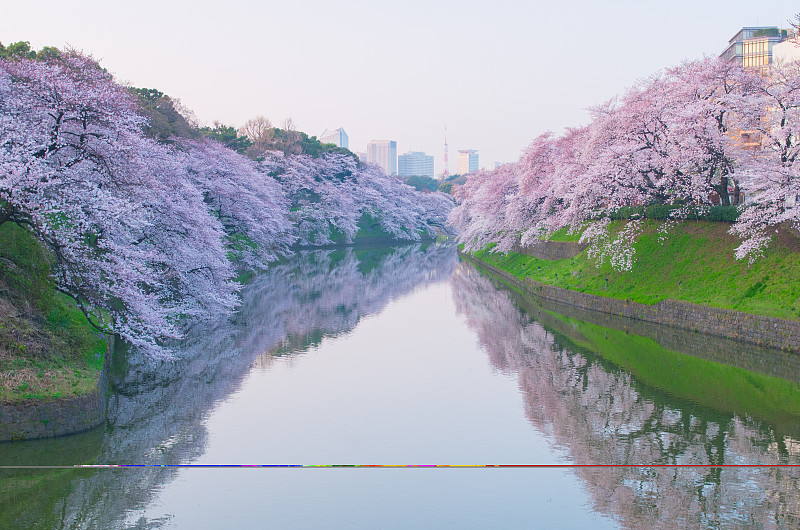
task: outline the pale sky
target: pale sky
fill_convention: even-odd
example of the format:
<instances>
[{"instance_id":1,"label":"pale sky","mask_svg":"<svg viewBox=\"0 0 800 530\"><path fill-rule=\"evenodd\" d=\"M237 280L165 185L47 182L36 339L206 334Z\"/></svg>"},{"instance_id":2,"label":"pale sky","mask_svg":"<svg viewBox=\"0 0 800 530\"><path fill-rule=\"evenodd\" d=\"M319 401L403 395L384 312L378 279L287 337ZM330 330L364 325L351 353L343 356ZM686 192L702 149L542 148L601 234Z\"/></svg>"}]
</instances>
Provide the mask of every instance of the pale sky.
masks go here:
<instances>
[{"instance_id":1,"label":"pale sky","mask_svg":"<svg viewBox=\"0 0 800 530\"><path fill-rule=\"evenodd\" d=\"M217 120L238 127L249 118L263 114L277 126L290 116L299 129L317 137L327 128L345 127L352 151L364 151L369 139L397 140L398 154L419 149L435 156L436 174L442 172L444 132L446 124L451 174L455 171L457 149L479 149L481 168L516 160L530 141L541 133L587 123L588 109L622 92L637 80L686 60L720 54L741 26L774 25L785 28L800 6L787 0L769 2L680 0L670 2L577 0L545 2L531 1L408 0L391 2L352 0L329 1L159 0L116 2L107 0L39 1L4 0L0 15L0 43L28 40L35 49L46 45L75 47L91 54L120 81L139 87L157 88L191 108L203 125Z\"/></svg>"}]
</instances>

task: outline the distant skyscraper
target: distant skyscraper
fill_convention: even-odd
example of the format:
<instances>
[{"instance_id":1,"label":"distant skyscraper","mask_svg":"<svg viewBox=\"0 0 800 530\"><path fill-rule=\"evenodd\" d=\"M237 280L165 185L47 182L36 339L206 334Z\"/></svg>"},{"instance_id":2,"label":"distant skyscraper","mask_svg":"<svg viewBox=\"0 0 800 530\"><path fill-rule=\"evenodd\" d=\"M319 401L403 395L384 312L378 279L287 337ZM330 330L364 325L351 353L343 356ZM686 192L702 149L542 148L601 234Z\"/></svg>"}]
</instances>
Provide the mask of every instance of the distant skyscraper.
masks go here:
<instances>
[{"instance_id":1,"label":"distant skyscraper","mask_svg":"<svg viewBox=\"0 0 800 530\"><path fill-rule=\"evenodd\" d=\"M341 127L333 131L326 129L319 138L320 142L324 144L329 143L335 144L338 147L349 148L349 138L344 129Z\"/></svg>"},{"instance_id":2,"label":"distant skyscraper","mask_svg":"<svg viewBox=\"0 0 800 530\"><path fill-rule=\"evenodd\" d=\"M398 176L402 177L419 176L426 176L432 178L434 177L434 157L423 152L409 151L406 153L398 156Z\"/></svg>"},{"instance_id":3,"label":"distant skyscraper","mask_svg":"<svg viewBox=\"0 0 800 530\"><path fill-rule=\"evenodd\" d=\"M457 174L464 175L477 171L479 168L478 155L478 151L470 149L468 150L458 150L457 167Z\"/></svg>"},{"instance_id":4,"label":"distant skyscraper","mask_svg":"<svg viewBox=\"0 0 800 530\"><path fill-rule=\"evenodd\" d=\"M383 168L387 175L397 175L397 150L395 141L381 140L372 140L367 145L367 162L371 164L375 164Z\"/></svg>"}]
</instances>

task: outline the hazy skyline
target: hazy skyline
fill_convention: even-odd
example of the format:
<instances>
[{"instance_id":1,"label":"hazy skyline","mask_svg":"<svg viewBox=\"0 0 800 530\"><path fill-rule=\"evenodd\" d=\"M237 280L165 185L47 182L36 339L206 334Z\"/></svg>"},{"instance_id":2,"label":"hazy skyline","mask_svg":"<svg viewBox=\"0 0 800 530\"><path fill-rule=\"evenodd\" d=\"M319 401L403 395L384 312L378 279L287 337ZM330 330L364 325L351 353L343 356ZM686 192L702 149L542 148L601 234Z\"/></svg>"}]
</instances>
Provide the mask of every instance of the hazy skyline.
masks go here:
<instances>
[{"instance_id":1,"label":"hazy skyline","mask_svg":"<svg viewBox=\"0 0 800 530\"><path fill-rule=\"evenodd\" d=\"M713 2L676 1L661 5L621 1L533 3L423 2L414 0L401 4L344 0L336 3L309 0L301 4L271 3L142 0L133 6L91 0L63 3L46 0L34 4L8 3L0 20L0 43L28 40L34 48L71 46L91 54L120 81L137 87L157 88L184 103L204 125L216 120L238 127L251 117L262 114L278 126L290 116L299 129L317 137L326 129L344 128L350 138L350 150L363 152L371 139L396 140L398 153L416 149L435 156L436 175L442 172L444 129L447 125L450 173L454 173L458 149L478 149L481 167L513 161L535 136L548 130L557 132L588 122L588 108L622 93L637 80L689 59L719 54L741 26L774 25L784 28L800 8L786 0L759 6L743 1Z\"/></svg>"}]
</instances>

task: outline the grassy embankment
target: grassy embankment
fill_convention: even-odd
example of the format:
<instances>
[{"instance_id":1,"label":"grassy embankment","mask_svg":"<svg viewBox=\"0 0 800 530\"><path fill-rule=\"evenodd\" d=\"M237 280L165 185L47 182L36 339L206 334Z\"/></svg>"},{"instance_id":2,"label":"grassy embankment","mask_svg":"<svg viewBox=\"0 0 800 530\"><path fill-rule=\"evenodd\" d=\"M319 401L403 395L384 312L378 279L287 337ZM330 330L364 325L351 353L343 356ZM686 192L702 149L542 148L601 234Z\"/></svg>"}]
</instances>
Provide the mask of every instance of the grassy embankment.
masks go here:
<instances>
[{"instance_id":1,"label":"grassy embankment","mask_svg":"<svg viewBox=\"0 0 800 530\"><path fill-rule=\"evenodd\" d=\"M542 283L587 293L648 304L653 304L665 299L679 300L704 305L787 319L800 319L800 237L783 230L776 234L764 256L750 266L746 260L736 261L733 251L739 244L738 238L727 233L730 224L704 221L686 221L673 228L663 243L658 240L658 221L646 221L643 233L635 244L636 260L632 270L627 272L616 272L607 262L599 266L583 252L574 258L554 261L543 260L517 253L502 254L490 252L488 248L475 253L475 257L522 279L529 277ZM577 241L580 237L560 231L550 239L556 241ZM611 230L618 230L623 222L615 222Z\"/></svg>"},{"instance_id":2,"label":"grassy embankment","mask_svg":"<svg viewBox=\"0 0 800 530\"><path fill-rule=\"evenodd\" d=\"M73 300L57 291L50 277L50 260L45 250L28 231L11 223L5 223L0 228L0 403L14 403L26 400L52 400L86 394L94 391L101 372L107 344L88 322Z\"/></svg>"}]
</instances>

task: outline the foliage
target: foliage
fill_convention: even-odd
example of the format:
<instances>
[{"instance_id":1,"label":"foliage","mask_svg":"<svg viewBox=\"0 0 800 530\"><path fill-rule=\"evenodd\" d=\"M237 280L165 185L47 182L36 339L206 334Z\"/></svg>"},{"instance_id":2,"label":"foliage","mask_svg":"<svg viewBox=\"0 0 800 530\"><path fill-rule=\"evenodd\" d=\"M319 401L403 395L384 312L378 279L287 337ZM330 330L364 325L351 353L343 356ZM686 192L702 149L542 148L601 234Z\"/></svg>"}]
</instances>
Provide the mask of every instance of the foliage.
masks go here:
<instances>
[{"instance_id":1,"label":"foliage","mask_svg":"<svg viewBox=\"0 0 800 530\"><path fill-rule=\"evenodd\" d=\"M7 46L3 46L0 42L0 57L5 58L28 59L36 59L37 55L36 51L32 50L28 41L20 41L18 42L12 43Z\"/></svg>"},{"instance_id":2,"label":"foliage","mask_svg":"<svg viewBox=\"0 0 800 530\"><path fill-rule=\"evenodd\" d=\"M175 100L155 89L131 88L138 100L139 112L148 120L143 126L145 136L155 139L163 143L171 143L175 137L184 138L196 138L200 135L196 125L190 121L191 113L182 107L179 101Z\"/></svg>"},{"instance_id":3,"label":"foliage","mask_svg":"<svg viewBox=\"0 0 800 530\"><path fill-rule=\"evenodd\" d=\"M439 182L431 177L421 176L410 176L405 179L405 183L418 191L436 191L439 187Z\"/></svg>"},{"instance_id":4,"label":"foliage","mask_svg":"<svg viewBox=\"0 0 800 530\"><path fill-rule=\"evenodd\" d=\"M680 219L701 220L732 223L737 221L741 212L736 205L720 206L711 206L699 207L695 206L685 207L680 205L662 204L655 204L646 207L638 206L621 207L608 213L608 217L612 220L628 220L642 218L654 220L668 220L676 218Z\"/></svg>"},{"instance_id":5,"label":"foliage","mask_svg":"<svg viewBox=\"0 0 800 530\"><path fill-rule=\"evenodd\" d=\"M643 217L644 211L644 207L640 206L624 206L617 209L613 210L609 212L608 217L612 220L626 220L635 219Z\"/></svg>"},{"instance_id":6,"label":"foliage","mask_svg":"<svg viewBox=\"0 0 800 530\"><path fill-rule=\"evenodd\" d=\"M213 128L209 127L203 127L199 129L203 136L217 142L238 153L243 154L251 147L252 143L247 136L240 135L234 127L225 125L215 121Z\"/></svg>"}]
</instances>

